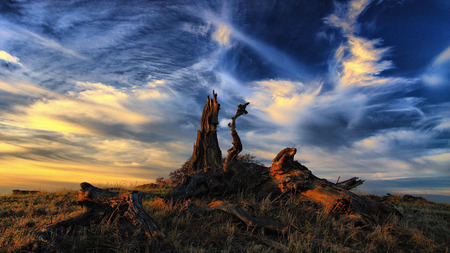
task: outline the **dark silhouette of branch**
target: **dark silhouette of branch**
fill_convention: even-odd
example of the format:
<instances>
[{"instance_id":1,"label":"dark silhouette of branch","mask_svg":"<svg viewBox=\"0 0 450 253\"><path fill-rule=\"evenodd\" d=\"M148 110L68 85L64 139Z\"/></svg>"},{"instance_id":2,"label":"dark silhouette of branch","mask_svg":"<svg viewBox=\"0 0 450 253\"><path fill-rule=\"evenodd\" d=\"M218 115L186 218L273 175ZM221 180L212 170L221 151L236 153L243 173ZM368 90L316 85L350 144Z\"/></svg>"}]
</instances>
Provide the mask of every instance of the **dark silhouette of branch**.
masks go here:
<instances>
[{"instance_id":1,"label":"dark silhouette of branch","mask_svg":"<svg viewBox=\"0 0 450 253\"><path fill-rule=\"evenodd\" d=\"M249 105L249 102L248 102L244 104L239 104L238 107L236 114L232 117L232 122L227 125L231 128L230 129L231 135L233 139L232 145L234 146L227 151L228 153L223 166L223 171L227 173L230 169L233 163L236 159L238 155L242 150L242 144L239 136L236 130L236 120L239 116L244 115L248 113L246 110L247 105Z\"/></svg>"}]
</instances>

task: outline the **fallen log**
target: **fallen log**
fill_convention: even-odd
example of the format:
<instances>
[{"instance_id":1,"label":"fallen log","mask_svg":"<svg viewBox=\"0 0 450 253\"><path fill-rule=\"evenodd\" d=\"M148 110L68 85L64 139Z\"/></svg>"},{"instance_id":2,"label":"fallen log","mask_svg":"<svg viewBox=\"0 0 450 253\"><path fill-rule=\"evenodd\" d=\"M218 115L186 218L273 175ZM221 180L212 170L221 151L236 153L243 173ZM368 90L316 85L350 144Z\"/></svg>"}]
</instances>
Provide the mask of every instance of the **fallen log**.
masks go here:
<instances>
[{"instance_id":1,"label":"fallen log","mask_svg":"<svg viewBox=\"0 0 450 253\"><path fill-rule=\"evenodd\" d=\"M59 247L52 242L59 235L65 235L69 233L76 235L80 235L86 231L90 231L89 227L93 224L99 224L102 222L109 222L115 220L127 221L121 227L126 233L137 235L142 234L141 231L152 241L152 248L157 250L160 240L166 236L151 217L147 214L142 205L142 193L136 191L120 193L101 189L85 182L80 184L81 188L78 194L78 204L86 207L86 211L77 217L62 221L47 227L37 233L38 238L43 242L52 245L52 248L58 249Z\"/></svg>"},{"instance_id":2,"label":"fallen log","mask_svg":"<svg viewBox=\"0 0 450 253\"><path fill-rule=\"evenodd\" d=\"M317 177L307 168L293 159L296 152L296 148L286 148L278 153L272 162L270 173L273 179L273 183L277 184L279 189L283 192L292 192L304 196L321 204L327 212L343 215L349 215L355 218L359 218L364 223L368 224L378 223L379 217L382 220L392 213L399 213L396 209L391 206L359 196L347 190L353 188L356 184L360 185L363 181L354 178L346 181L341 185L332 183L326 180ZM347 184L346 182L352 182Z\"/></svg>"},{"instance_id":3,"label":"fallen log","mask_svg":"<svg viewBox=\"0 0 450 253\"><path fill-rule=\"evenodd\" d=\"M152 238L165 237L164 233L160 230L158 226L148 214L147 214L142 205L142 193L135 191L122 193L112 192L95 187L88 183L85 182L81 184L81 189L78 195L78 199L81 204L88 207L88 209L94 210L98 209L103 212L107 210L111 209L117 212L117 214L125 217L137 227L147 234L148 237Z\"/></svg>"}]
</instances>

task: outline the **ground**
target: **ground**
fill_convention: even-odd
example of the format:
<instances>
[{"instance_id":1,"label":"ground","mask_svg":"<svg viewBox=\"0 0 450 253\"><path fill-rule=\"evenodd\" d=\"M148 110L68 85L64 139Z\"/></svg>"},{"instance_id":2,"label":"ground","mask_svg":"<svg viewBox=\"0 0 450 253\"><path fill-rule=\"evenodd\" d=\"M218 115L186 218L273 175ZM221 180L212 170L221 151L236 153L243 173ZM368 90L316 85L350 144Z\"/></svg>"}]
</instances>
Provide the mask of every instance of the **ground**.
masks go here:
<instances>
[{"instance_id":1,"label":"ground","mask_svg":"<svg viewBox=\"0 0 450 253\"><path fill-rule=\"evenodd\" d=\"M140 190L145 193L143 203L146 210L164 230L166 237L162 243L161 251L174 252L327 252L345 251L354 252L448 252L450 248L450 204L432 202L421 199L413 199L394 196L383 199L394 204L404 216L393 215L381 225L371 227L350 225L346 220L324 212L314 203L304 198L290 197L276 204L269 196L262 201L257 201L253 197L243 196L235 200L247 211L255 216L268 217L286 224L292 224L293 230L280 234L249 227L233 216L220 211L207 213L192 213L181 203L165 203L160 197L170 189L165 187ZM84 209L74 204L77 198L77 191L60 191L34 194L0 196L0 252L18 251L27 248L37 237L34 232L54 223L81 214ZM95 225L81 234L54 238L70 252L130 252L145 251L145 241L136 239L134 235L122 235L116 223L104 221L99 225ZM371 198L381 198L377 196L367 196Z\"/></svg>"}]
</instances>

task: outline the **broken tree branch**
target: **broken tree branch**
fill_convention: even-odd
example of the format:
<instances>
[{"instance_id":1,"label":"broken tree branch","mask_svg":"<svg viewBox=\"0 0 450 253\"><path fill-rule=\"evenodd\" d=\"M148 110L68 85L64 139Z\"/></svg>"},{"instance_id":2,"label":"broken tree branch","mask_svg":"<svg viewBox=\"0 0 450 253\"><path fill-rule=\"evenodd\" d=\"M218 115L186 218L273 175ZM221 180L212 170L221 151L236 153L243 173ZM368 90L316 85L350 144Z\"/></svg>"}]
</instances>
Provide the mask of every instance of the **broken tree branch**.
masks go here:
<instances>
[{"instance_id":1,"label":"broken tree branch","mask_svg":"<svg viewBox=\"0 0 450 253\"><path fill-rule=\"evenodd\" d=\"M261 218L253 217L239 206L239 205L224 201L215 201L204 207L199 207L192 203L187 203L189 211L198 212L200 211L205 212L209 212L217 210L223 211L233 215L242 221L249 226L256 227L264 228L273 231L281 233L292 232L294 229L289 225L282 224L274 221Z\"/></svg>"},{"instance_id":2,"label":"broken tree branch","mask_svg":"<svg viewBox=\"0 0 450 253\"><path fill-rule=\"evenodd\" d=\"M231 128L230 129L231 135L233 139L232 145L234 146L227 151L228 153L223 166L223 171L227 173L230 169L232 164L236 159L238 155L242 150L242 144L239 136L236 130L236 124L235 122L238 117L242 115L246 115L248 113L246 110L246 106L250 103L248 102L244 103L246 104L239 104L238 107L236 114L232 117L232 122L227 125Z\"/></svg>"},{"instance_id":3,"label":"broken tree branch","mask_svg":"<svg viewBox=\"0 0 450 253\"><path fill-rule=\"evenodd\" d=\"M349 179L335 184L336 186L348 191L353 189L362 184L366 181L365 180L361 180L357 177L353 177Z\"/></svg>"},{"instance_id":4,"label":"broken tree branch","mask_svg":"<svg viewBox=\"0 0 450 253\"><path fill-rule=\"evenodd\" d=\"M85 182L81 184L81 189L78 196L79 202L91 209L100 209L99 206L107 209L118 210L118 214L124 216L138 228L147 234L147 236L151 238L160 237L164 238L164 233L160 230L158 226L148 214L147 214L142 205L142 193L135 191L122 193L112 192L98 188L88 183Z\"/></svg>"}]
</instances>

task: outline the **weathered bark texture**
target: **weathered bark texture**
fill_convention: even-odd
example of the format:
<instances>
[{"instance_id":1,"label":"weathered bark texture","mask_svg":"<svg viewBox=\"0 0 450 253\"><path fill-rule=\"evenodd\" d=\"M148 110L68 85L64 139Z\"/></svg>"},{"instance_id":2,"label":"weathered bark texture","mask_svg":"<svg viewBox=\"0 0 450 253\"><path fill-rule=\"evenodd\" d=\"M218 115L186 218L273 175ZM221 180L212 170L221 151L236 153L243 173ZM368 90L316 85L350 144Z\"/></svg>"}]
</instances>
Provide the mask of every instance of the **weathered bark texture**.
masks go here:
<instances>
[{"instance_id":1,"label":"weathered bark texture","mask_svg":"<svg viewBox=\"0 0 450 253\"><path fill-rule=\"evenodd\" d=\"M200 127L202 128L197 133L197 138L196 142L190 162L189 170L188 174L191 175L203 171L214 170L220 168L222 164L222 156L217 137L218 113L219 115L220 105L217 100L217 94L213 92L213 97L211 100L208 94L206 105L203 110Z\"/></svg>"},{"instance_id":2,"label":"weathered bark texture","mask_svg":"<svg viewBox=\"0 0 450 253\"><path fill-rule=\"evenodd\" d=\"M237 163L232 175L225 173L200 172L187 177L185 181L174 189L171 193L166 196L167 199L184 200L192 198L203 199L208 202L213 199L222 198L229 199L240 192L244 194L252 194L257 198L262 199L270 194L275 198L287 193L305 197L321 204L326 212L357 218L365 224L372 223L377 223L377 219L385 217L391 213L399 213L395 209L379 202L364 198L353 193L347 190L353 188L357 184L363 183L356 179L350 179L349 183L343 182L337 185L326 180L317 177L306 167L293 159L296 152L296 148L286 148L279 152L274 159L270 168L259 165L248 163Z\"/></svg>"},{"instance_id":3,"label":"weathered bark texture","mask_svg":"<svg viewBox=\"0 0 450 253\"><path fill-rule=\"evenodd\" d=\"M119 215L125 217L138 228L145 232L148 237L153 238L163 238L164 235L152 218L147 214L142 205L142 193L135 191L123 193L113 192L100 189L88 183L81 183L81 189L79 192L78 199L80 203L88 208L103 212L111 209Z\"/></svg>"},{"instance_id":4,"label":"weathered bark texture","mask_svg":"<svg viewBox=\"0 0 450 253\"><path fill-rule=\"evenodd\" d=\"M46 247L61 251L53 241L55 235L66 235L70 233L80 235L87 231L92 224L98 224L102 222L108 222L119 219L126 221L121 226L123 233L136 234L142 234L141 231L153 242L151 246L153 250L157 250L159 246L159 241L166 236L154 221L145 211L142 205L142 193L136 191L121 193L100 189L88 183L81 183L81 189L78 194L78 204L86 207L86 212L79 216L49 226L37 233L40 240L52 245L52 247Z\"/></svg>"},{"instance_id":5,"label":"weathered bark texture","mask_svg":"<svg viewBox=\"0 0 450 253\"><path fill-rule=\"evenodd\" d=\"M232 143L233 147L229 148L227 152L228 154L226 158L223 166L223 170L224 172L228 172L236 159L238 155L242 150L242 144L239 136L236 130L236 120L239 116L247 114L246 107L249 103L248 101L247 103L238 105L238 108L236 113L232 118L232 122L228 124L233 139Z\"/></svg>"},{"instance_id":6,"label":"weathered bark texture","mask_svg":"<svg viewBox=\"0 0 450 253\"><path fill-rule=\"evenodd\" d=\"M334 184L324 179L321 179L312 174L310 170L293 159L296 152L296 148L287 148L279 152L273 161L270 169L270 173L274 183L278 184L278 188L283 192L289 191L294 192L311 199L323 205L324 209L328 212L337 214L350 215L354 217L360 218L365 222L372 223L377 222L377 218L382 218L393 212L397 212L394 208L387 206L375 201L361 197L347 190L353 188L355 184L361 185L363 182L351 178L348 184L344 181L341 188L339 184Z\"/></svg>"},{"instance_id":7,"label":"weathered bark texture","mask_svg":"<svg viewBox=\"0 0 450 253\"><path fill-rule=\"evenodd\" d=\"M205 172L200 172L193 175L188 175L183 182L173 189L165 198L183 201L192 198L213 198L211 197L223 198L232 197L240 191L250 194L254 193L262 198L266 196L272 189L270 191L262 189L262 187L267 187L266 183L270 181L270 177L268 168L261 165L249 163L244 163L240 161L236 161L234 173L227 173L211 171Z\"/></svg>"}]
</instances>

